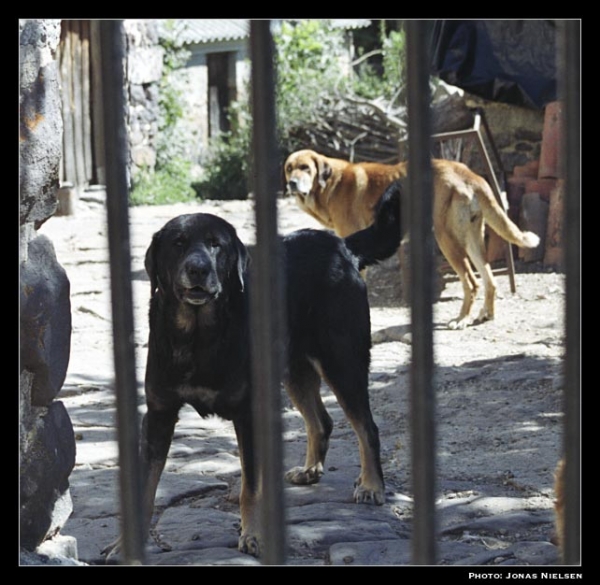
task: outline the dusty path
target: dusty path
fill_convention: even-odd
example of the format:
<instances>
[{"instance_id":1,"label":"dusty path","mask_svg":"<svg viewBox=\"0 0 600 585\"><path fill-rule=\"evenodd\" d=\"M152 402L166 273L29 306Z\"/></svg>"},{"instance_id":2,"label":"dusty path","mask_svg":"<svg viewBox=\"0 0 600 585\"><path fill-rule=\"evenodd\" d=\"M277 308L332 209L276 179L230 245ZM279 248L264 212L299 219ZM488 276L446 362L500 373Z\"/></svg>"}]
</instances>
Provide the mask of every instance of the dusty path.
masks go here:
<instances>
[{"instance_id":1,"label":"dusty path","mask_svg":"<svg viewBox=\"0 0 600 585\"><path fill-rule=\"evenodd\" d=\"M560 455L562 428L561 360L563 355L564 279L560 273L517 273L517 293L510 293L507 277L498 277L497 320L462 331L449 331L444 324L460 310L460 290L457 282L449 283L434 308L435 333L438 494L438 565L551 565L558 561L556 548L550 542L553 532L553 470ZM353 433L326 387L322 390L335 423L326 473L318 486L286 488L289 563L301 565L344 564L348 565L405 564L410 562L411 504L410 431L408 384L410 314L392 300L398 276L395 259L369 272L373 338L371 381L371 403L380 431L388 501L381 507L351 504L353 479L358 475L358 455ZM70 480L74 511L62 533L77 537L80 559L91 564L100 561L100 550L117 535L118 517L109 288L103 207L82 203L77 216L52 218L41 230L53 240L58 258L71 280L73 321L72 354L66 383L60 395L69 410L77 435L77 463ZM236 500L240 472L232 425L218 419L201 420L193 411L183 410L167 466L159 488L156 538L147 549L149 564L253 564L257 561L236 551L238 515ZM131 209L131 223L138 380L140 384L140 410L146 346L149 285L143 267L143 257L152 234L174 215L197 210L214 212L234 224L244 242L252 243L254 224L250 203L237 201ZM286 399L284 408L286 467L302 461L305 437L299 416ZM281 232L317 225L290 200L280 201Z\"/></svg>"}]
</instances>

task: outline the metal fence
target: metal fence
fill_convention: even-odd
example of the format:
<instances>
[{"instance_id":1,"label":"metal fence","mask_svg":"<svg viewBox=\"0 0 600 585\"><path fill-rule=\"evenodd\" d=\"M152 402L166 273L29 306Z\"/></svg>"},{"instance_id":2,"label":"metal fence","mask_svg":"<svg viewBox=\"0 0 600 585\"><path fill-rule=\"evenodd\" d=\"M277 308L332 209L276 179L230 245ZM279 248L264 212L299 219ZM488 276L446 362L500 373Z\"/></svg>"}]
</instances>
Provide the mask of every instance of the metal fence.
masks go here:
<instances>
[{"instance_id":1,"label":"metal fence","mask_svg":"<svg viewBox=\"0 0 600 585\"><path fill-rule=\"evenodd\" d=\"M253 145L254 156L257 238L253 277L257 291L252 307L255 348L253 355L253 375L261 395L258 403L261 432L257 440L259 460L264 463L263 491L271 505L264 507L263 527L264 549L263 564L285 564L285 539L281 441L263 440L281 433L279 398L282 359L275 349L283 328L280 274L272 258L278 258L276 193L279 181L274 163L276 159L273 46L269 20L251 22L252 97L255 133ZM411 422L414 507L412 564L436 564L435 496L435 408L432 315L433 284L432 181L429 154L430 133L428 67L428 21L407 21L409 141L410 154L409 215L411 224L412 306ZM124 43L121 21L103 21L101 26L103 66L108 215L114 333L123 547L123 563L140 564L144 562L140 507L140 485L131 286L123 90ZM566 283L565 440L567 500L564 561L567 565L580 563L580 136L579 117L580 21L560 22L561 39L559 56L562 96L565 104L566 250Z\"/></svg>"}]
</instances>

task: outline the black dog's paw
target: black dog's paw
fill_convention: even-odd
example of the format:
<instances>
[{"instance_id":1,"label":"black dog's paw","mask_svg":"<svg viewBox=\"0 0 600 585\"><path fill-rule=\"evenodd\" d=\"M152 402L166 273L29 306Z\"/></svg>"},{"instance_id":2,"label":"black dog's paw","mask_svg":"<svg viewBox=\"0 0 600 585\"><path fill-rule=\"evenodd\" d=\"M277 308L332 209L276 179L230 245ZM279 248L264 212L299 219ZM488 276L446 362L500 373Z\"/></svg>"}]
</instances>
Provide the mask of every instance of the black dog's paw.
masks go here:
<instances>
[{"instance_id":1,"label":"black dog's paw","mask_svg":"<svg viewBox=\"0 0 600 585\"><path fill-rule=\"evenodd\" d=\"M238 546L238 550L243 553L251 555L255 557L260 557L260 546L259 539L254 535L245 533L241 535L239 539Z\"/></svg>"},{"instance_id":2,"label":"black dog's paw","mask_svg":"<svg viewBox=\"0 0 600 585\"><path fill-rule=\"evenodd\" d=\"M309 485L318 483L323 473L323 469L321 465L318 465L307 468L299 467L295 467L286 472L284 477L287 482L296 485Z\"/></svg>"}]
</instances>

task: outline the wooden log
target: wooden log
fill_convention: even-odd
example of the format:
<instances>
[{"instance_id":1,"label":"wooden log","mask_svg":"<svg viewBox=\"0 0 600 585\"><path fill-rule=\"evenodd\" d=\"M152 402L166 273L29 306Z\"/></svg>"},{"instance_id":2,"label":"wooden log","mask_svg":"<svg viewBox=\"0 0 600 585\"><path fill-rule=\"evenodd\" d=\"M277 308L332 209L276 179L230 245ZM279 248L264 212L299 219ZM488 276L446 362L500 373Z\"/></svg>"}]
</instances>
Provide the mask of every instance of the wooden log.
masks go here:
<instances>
[{"instance_id":1,"label":"wooden log","mask_svg":"<svg viewBox=\"0 0 600 585\"><path fill-rule=\"evenodd\" d=\"M57 200L58 204L55 216L66 216L75 215L78 200L77 191L71 183L63 183L57 191Z\"/></svg>"},{"instance_id":2,"label":"wooden log","mask_svg":"<svg viewBox=\"0 0 600 585\"><path fill-rule=\"evenodd\" d=\"M463 98L457 94L453 94L442 100L434 103L431 108L432 124L432 133L435 134L454 131L471 128L474 122L474 115L472 111L466 104Z\"/></svg>"}]
</instances>

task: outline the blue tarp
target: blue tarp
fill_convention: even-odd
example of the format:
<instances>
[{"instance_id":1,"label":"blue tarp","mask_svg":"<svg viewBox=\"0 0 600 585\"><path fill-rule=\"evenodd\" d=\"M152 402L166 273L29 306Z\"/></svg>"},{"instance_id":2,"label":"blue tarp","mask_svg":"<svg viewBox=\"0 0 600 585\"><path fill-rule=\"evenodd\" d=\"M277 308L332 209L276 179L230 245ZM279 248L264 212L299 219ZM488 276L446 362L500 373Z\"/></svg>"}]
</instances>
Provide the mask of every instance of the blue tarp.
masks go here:
<instances>
[{"instance_id":1,"label":"blue tarp","mask_svg":"<svg viewBox=\"0 0 600 585\"><path fill-rule=\"evenodd\" d=\"M551 20L437 20L434 25L432 33L432 73L448 83L460 87L468 92L490 100L534 108L543 108L547 103L557 99L556 24Z\"/></svg>"}]
</instances>

